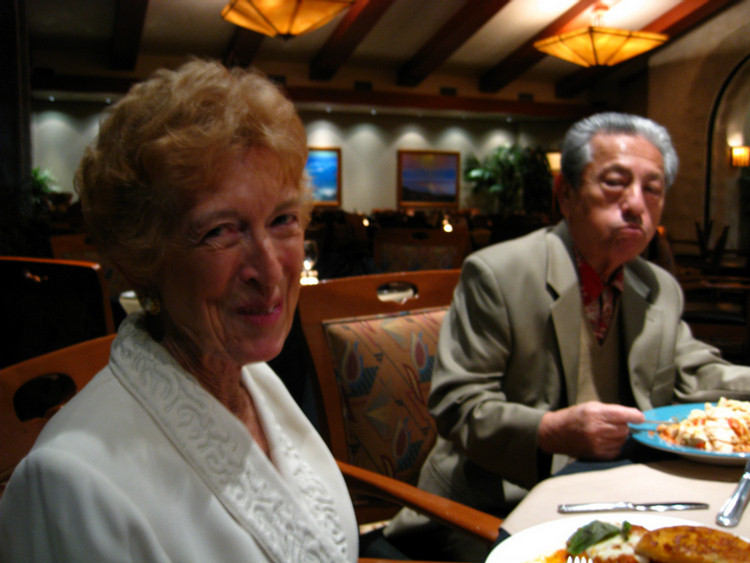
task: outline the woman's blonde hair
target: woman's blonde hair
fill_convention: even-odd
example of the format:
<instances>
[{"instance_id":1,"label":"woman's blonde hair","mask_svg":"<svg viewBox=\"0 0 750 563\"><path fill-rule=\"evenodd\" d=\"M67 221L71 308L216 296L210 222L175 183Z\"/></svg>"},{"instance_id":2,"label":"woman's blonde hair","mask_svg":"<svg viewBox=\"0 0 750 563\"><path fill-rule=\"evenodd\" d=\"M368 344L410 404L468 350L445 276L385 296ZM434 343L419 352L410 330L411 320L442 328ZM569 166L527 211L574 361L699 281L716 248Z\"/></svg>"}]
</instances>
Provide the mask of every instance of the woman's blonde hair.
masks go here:
<instances>
[{"instance_id":1,"label":"woman's blonde hair","mask_svg":"<svg viewBox=\"0 0 750 563\"><path fill-rule=\"evenodd\" d=\"M160 260L164 239L191 205L196 192L211 188L227 160L239 157L251 148L267 148L280 157L286 181L298 186L306 205L306 221L310 211L311 201L304 171L307 155L306 133L293 105L269 79L254 70L228 69L217 62L194 60L175 70L158 70L147 80L132 87L128 94L112 107L102 124L96 142L86 150L76 176L76 183L88 229L98 246L132 279L147 279Z\"/></svg>"}]
</instances>

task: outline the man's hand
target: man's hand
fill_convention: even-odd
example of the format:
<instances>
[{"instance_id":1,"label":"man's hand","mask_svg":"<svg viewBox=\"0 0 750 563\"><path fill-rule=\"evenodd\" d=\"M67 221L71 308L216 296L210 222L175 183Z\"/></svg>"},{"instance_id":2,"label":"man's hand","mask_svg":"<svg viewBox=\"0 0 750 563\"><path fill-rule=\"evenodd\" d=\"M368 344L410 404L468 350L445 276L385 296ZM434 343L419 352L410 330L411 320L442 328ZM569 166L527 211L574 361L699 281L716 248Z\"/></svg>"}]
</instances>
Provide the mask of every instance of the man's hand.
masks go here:
<instances>
[{"instance_id":1,"label":"man's hand","mask_svg":"<svg viewBox=\"0 0 750 563\"><path fill-rule=\"evenodd\" d=\"M547 413L543 416L539 430L539 447L545 452L551 454L558 453L568 455L575 458L612 459L618 455L629 433L627 423L637 423L645 421L643 413L637 409L614 404L606 404L592 401Z\"/></svg>"}]
</instances>

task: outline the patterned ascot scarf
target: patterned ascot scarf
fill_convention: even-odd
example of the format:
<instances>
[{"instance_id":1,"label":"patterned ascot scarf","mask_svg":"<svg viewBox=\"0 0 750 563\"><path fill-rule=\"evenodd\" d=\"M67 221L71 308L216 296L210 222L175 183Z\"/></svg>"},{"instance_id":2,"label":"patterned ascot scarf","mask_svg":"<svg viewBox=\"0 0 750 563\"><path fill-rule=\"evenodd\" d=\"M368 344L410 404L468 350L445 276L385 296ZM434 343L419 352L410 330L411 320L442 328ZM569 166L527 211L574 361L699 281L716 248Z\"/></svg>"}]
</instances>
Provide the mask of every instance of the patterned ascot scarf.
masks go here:
<instances>
[{"instance_id":1,"label":"patterned ascot scarf","mask_svg":"<svg viewBox=\"0 0 750 563\"><path fill-rule=\"evenodd\" d=\"M623 289L624 270L621 266L611 276L609 282L605 284L593 268L579 253L575 251L576 262L581 284L581 292L583 305L586 317L589 321L599 344L604 341L612 321L616 302Z\"/></svg>"}]
</instances>

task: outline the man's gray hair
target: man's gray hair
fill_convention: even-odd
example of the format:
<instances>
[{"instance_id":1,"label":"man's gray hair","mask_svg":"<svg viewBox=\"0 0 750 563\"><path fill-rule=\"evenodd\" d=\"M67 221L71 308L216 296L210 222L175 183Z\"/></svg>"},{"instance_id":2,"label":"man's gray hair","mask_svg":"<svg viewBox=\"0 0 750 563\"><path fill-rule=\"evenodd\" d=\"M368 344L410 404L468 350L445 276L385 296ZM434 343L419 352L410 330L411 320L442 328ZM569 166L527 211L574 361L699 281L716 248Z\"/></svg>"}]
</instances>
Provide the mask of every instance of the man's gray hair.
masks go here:
<instances>
[{"instance_id":1,"label":"man's gray hair","mask_svg":"<svg viewBox=\"0 0 750 563\"><path fill-rule=\"evenodd\" d=\"M648 118L624 113L608 112L592 115L577 122L569 129L562 144L561 171L565 179L575 190L581 186L583 170L592 159L591 139L597 134L623 134L643 137L656 147L662 154L666 187L671 186L676 176L678 164L678 158L667 129Z\"/></svg>"}]
</instances>

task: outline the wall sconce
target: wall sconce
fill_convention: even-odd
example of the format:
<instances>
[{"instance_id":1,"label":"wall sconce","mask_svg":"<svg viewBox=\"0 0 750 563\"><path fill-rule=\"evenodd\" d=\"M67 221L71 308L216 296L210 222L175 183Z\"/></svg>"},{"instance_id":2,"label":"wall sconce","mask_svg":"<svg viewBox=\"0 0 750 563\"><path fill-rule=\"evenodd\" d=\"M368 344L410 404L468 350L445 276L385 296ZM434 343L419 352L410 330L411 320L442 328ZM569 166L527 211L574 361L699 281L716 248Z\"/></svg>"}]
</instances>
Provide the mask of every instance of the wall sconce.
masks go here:
<instances>
[{"instance_id":1,"label":"wall sconce","mask_svg":"<svg viewBox=\"0 0 750 563\"><path fill-rule=\"evenodd\" d=\"M736 146L730 147L731 155L731 165L734 167L746 167L750 166L750 146Z\"/></svg>"},{"instance_id":2,"label":"wall sconce","mask_svg":"<svg viewBox=\"0 0 750 563\"><path fill-rule=\"evenodd\" d=\"M549 151L551 152L546 152L546 156L551 173L554 175L559 173L561 169L561 152L557 151Z\"/></svg>"}]
</instances>

